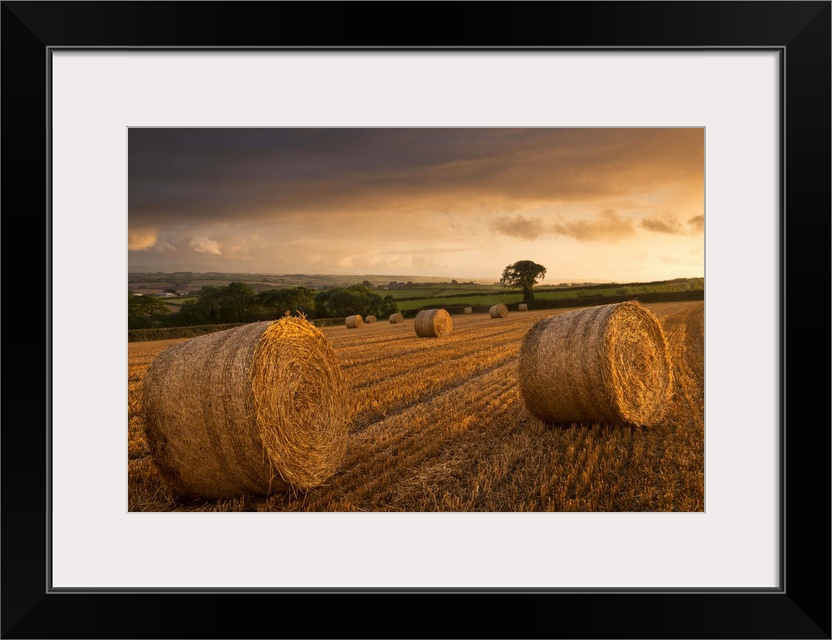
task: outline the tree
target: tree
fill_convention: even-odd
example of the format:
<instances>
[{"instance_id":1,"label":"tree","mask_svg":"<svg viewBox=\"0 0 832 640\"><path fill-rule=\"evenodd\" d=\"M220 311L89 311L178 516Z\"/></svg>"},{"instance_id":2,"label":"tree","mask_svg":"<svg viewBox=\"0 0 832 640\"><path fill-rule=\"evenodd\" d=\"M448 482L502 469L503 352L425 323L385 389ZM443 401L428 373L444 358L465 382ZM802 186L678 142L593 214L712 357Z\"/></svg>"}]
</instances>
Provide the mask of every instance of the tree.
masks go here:
<instances>
[{"instance_id":1,"label":"tree","mask_svg":"<svg viewBox=\"0 0 832 640\"><path fill-rule=\"evenodd\" d=\"M316 314L320 317L344 317L356 314L363 316L372 315L381 316L384 300L380 295L368 289L362 285L353 285L345 288L333 288L319 292L315 297Z\"/></svg>"},{"instance_id":2,"label":"tree","mask_svg":"<svg viewBox=\"0 0 832 640\"><path fill-rule=\"evenodd\" d=\"M188 309L188 314L195 319L202 318L202 323L218 324L223 323L239 323L248 321L248 311L255 298L255 292L246 284L239 282L233 282L224 287L214 286L203 286L197 294L196 306Z\"/></svg>"},{"instance_id":3,"label":"tree","mask_svg":"<svg viewBox=\"0 0 832 640\"><path fill-rule=\"evenodd\" d=\"M302 286L293 288L267 290L258 293L253 302L253 307L258 319L263 320L281 318L287 311L291 314L299 312L307 316L315 316L315 291Z\"/></svg>"},{"instance_id":4,"label":"tree","mask_svg":"<svg viewBox=\"0 0 832 640\"><path fill-rule=\"evenodd\" d=\"M162 317L170 313L170 310L157 298L150 296L128 296L128 328L132 329L153 327L154 325L158 326Z\"/></svg>"},{"instance_id":5,"label":"tree","mask_svg":"<svg viewBox=\"0 0 832 640\"><path fill-rule=\"evenodd\" d=\"M505 267L500 282L505 285L515 288L522 289L524 303L531 303L534 299L533 288L540 280L544 279L546 272L546 267L529 260L521 260Z\"/></svg>"},{"instance_id":6,"label":"tree","mask_svg":"<svg viewBox=\"0 0 832 640\"><path fill-rule=\"evenodd\" d=\"M246 284L241 282L232 282L223 289L221 301L225 321L242 323L247 321L247 312L257 293Z\"/></svg>"},{"instance_id":7,"label":"tree","mask_svg":"<svg viewBox=\"0 0 832 640\"><path fill-rule=\"evenodd\" d=\"M382 301L381 312L382 317L388 317L393 314L398 312L397 304L395 300L392 295L385 295Z\"/></svg>"}]
</instances>

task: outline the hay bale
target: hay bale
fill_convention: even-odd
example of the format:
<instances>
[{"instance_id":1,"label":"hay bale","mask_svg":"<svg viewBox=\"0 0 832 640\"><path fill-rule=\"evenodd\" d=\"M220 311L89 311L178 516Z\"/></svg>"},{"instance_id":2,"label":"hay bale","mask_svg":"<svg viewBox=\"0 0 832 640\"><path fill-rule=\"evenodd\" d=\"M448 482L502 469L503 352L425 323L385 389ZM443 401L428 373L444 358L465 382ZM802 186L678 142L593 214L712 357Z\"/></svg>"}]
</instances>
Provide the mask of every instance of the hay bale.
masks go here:
<instances>
[{"instance_id":1,"label":"hay bale","mask_svg":"<svg viewBox=\"0 0 832 640\"><path fill-rule=\"evenodd\" d=\"M394 313L389 316L389 321L391 324L402 323L404 319L403 314L399 313Z\"/></svg>"},{"instance_id":2,"label":"hay bale","mask_svg":"<svg viewBox=\"0 0 832 640\"><path fill-rule=\"evenodd\" d=\"M443 309L430 309L420 311L417 315L414 322L416 335L420 337L442 337L451 333L453 324L451 317L447 310Z\"/></svg>"},{"instance_id":3,"label":"hay bale","mask_svg":"<svg viewBox=\"0 0 832 640\"><path fill-rule=\"evenodd\" d=\"M345 456L347 443L349 410L344 382L335 354L322 332L302 317L285 317L275 322L260 322L202 336L175 345L160 354L149 367L140 392L149 447L163 478L175 494L193 497L218 498L248 493L259 494L318 486L337 471Z\"/></svg>"},{"instance_id":4,"label":"hay bale","mask_svg":"<svg viewBox=\"0 0 832 640\"><path fill-rule=\"evenodd\" d=\"M377 320L376 316L372 315L368 315L364 320L367 324L371 324L376 322Z\"/></svg>"},{"instance_id":5,"label":"hay bale","mask_svg":"<svg viewBox=\"0 0 832 640\"><path fill-rule=\"evenodd\" d=\"M507 317L508 313L508 309L506 305L502 303L494 305L490 308L489 313L491 318L503 318Z\"/></svg>"},{"instance_id":6,"label":"hay bale","mask_svg":"<svg viewBox=\"0 0 832 640\"><path fill-rule=\"evenodd\" d=\"M518 308L520 312L521 311L527 311L528 309L528 305L525 303L520 303Z\"/></svg>"},{"instance_id":7,"label":"hay bale","mask_svg":"<svg viewBox=\"0 0 832 640\"><path fill-rule=\"evenodd\" d=\"M652 313L635 301L599 306L547 317L536 322L524 337L519 354L519 385L521 394L530 413L544 422L559 424L586 423L601 423L617 425L655 425L663 416L670 400L672 379L670 353L661 325Z\"/></svg>"},{"instance_id":8,"label":"hay bale","mask_svg":"<svg viewBox=\"0 0 832 640\"><path fill-rule=\"evenodd\" d=\"M472 307L465 307L464 310L464 314L472 314L473 312L473 311Z\"/></svg>"},{"instance_id":9,"label":"hay bale","mask_svg":"<svg viewBox=\"0 0 832 640\"><path fill-rule=\"evenodd\" d=\"M353 315L346 317L345 322L347 328L357 328L363 325L363 318L359 315Z\"/></svg>"}]
</instances>

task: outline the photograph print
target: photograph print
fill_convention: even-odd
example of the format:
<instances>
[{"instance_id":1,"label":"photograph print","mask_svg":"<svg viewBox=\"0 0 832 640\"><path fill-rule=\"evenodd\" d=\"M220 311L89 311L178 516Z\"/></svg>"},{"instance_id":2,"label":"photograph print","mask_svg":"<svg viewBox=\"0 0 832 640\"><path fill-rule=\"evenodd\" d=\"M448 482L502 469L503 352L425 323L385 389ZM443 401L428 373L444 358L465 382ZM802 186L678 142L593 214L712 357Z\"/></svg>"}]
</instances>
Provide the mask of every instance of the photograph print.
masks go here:
<instances>
[{"instance_id":1,"label":"photograph print","mask_svg":"<svg viewBox=\"0 0 832 640\"><path fill-rule=\"evenodd\" d=\"M130 128L128 132L128 509L138 512L704 512L704 158L705 128L546 128Z\"/></svg>"}]
</instances>

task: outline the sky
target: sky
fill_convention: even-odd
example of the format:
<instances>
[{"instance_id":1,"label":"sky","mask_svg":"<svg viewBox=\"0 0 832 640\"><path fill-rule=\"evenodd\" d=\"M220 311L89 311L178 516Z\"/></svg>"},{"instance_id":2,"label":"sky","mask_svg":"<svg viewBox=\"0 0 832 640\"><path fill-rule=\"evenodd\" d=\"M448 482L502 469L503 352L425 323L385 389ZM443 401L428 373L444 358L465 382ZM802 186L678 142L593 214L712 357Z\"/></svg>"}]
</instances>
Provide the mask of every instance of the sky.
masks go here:
<instances>
[{"instance_id":1,"label":"sky","mask_svg":"<svg viewBox=\"0 0 832 640\"><path fill-rule=\"evenodd\" d=\"M704 276L704 128L131 128L128 133L128 268L130 272L185 271L238 273L430 276L496 282L506 266L520 260L534 260L548 269L543 284L571 281L638 282Z\"/></svg>"}]
</instances>

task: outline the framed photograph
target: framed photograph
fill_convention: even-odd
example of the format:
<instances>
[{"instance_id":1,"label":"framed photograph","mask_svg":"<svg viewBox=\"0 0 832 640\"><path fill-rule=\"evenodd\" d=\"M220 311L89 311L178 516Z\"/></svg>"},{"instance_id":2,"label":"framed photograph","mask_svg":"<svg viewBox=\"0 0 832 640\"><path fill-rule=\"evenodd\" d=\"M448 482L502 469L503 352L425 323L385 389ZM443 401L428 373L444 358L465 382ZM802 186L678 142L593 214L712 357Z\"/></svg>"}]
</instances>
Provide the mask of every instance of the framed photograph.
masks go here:
<instances>
[{"instance_id":1,"label":"framed photograph","mask_svg":"<svg viewBox=\"0 0 832 640\"><path fill-rule=\"evenodd\" d=\"M316 622L314 637L436 636L436 620L453 619L440 635L482 637L830 638L829 408L806 378L828 354L828 305L796 306L830 290L830 2L653 3L65 3L3 2L4 194L8 275L27 274L24 304L6 308L7 336L28 335L26 355L7 354L3 443L2 637L256 637L281 634L265 616L239 616L239 609L345 602L408 616L407 631L375 631L342 621ZM493 256L507 284L505 266L541 237L559 239L547 271L581 280L564 263L610 264L603 280L642 281L639 264L670 280L697 263L704 266L704 400L698 441L682 430L652 443L657 481L628 488L629 501L605 501L616 448L585 460L580 491L559 476L467 491L454 490L436 470L470 454L476 441L430 435L444 455L411 477L434 507L370 481L317 504L269 499L218 509L172 501L166 486L194 489L199 475L171 467L164 483L127 464L149 445L134 439L123 408L134 400L125 382L131 362L123 335L134 318L123 299L129 273L149 275L183 271L220 273L215 257L234 253L254 266L232 272L274 273L258 255L300 256L327 266L316 273L414 273L379 269L379 263L420 265L426 277L436 265L480 283L452 254L463 242ZM247 225L263 207L302 202L278 243L261 224L258 245ZM162 380L158 385L160 410L178 412L188 397L201 412L218 398ZM482 412L485 395L449 403L437 416L439 426ZM539 443L512 457L506 440L482 432L518 479ZM319 312L344 320L342 349L363 350L336 300L321 299ZM258 145L285 150L277 174L234 158L258 156ZM629 237L628 250L570 255L572 244ZM216 183L234 182L233 217L218 216ZM395 245L398 232L406 249L339 252L345 244ZM400 283L368 281L364 285L396 302ZM489 613L462 621L459 598ZM389 455L426 459L392 443ZM662 238L660 251L638 243L642 237ZM432 605L431 617L412 613L423 602ZM573 208L545 209L555 196ZM529 304L531 287L510 304ZM378 22L408 26L377 31Z\"/></svg>"}]
</instances>

